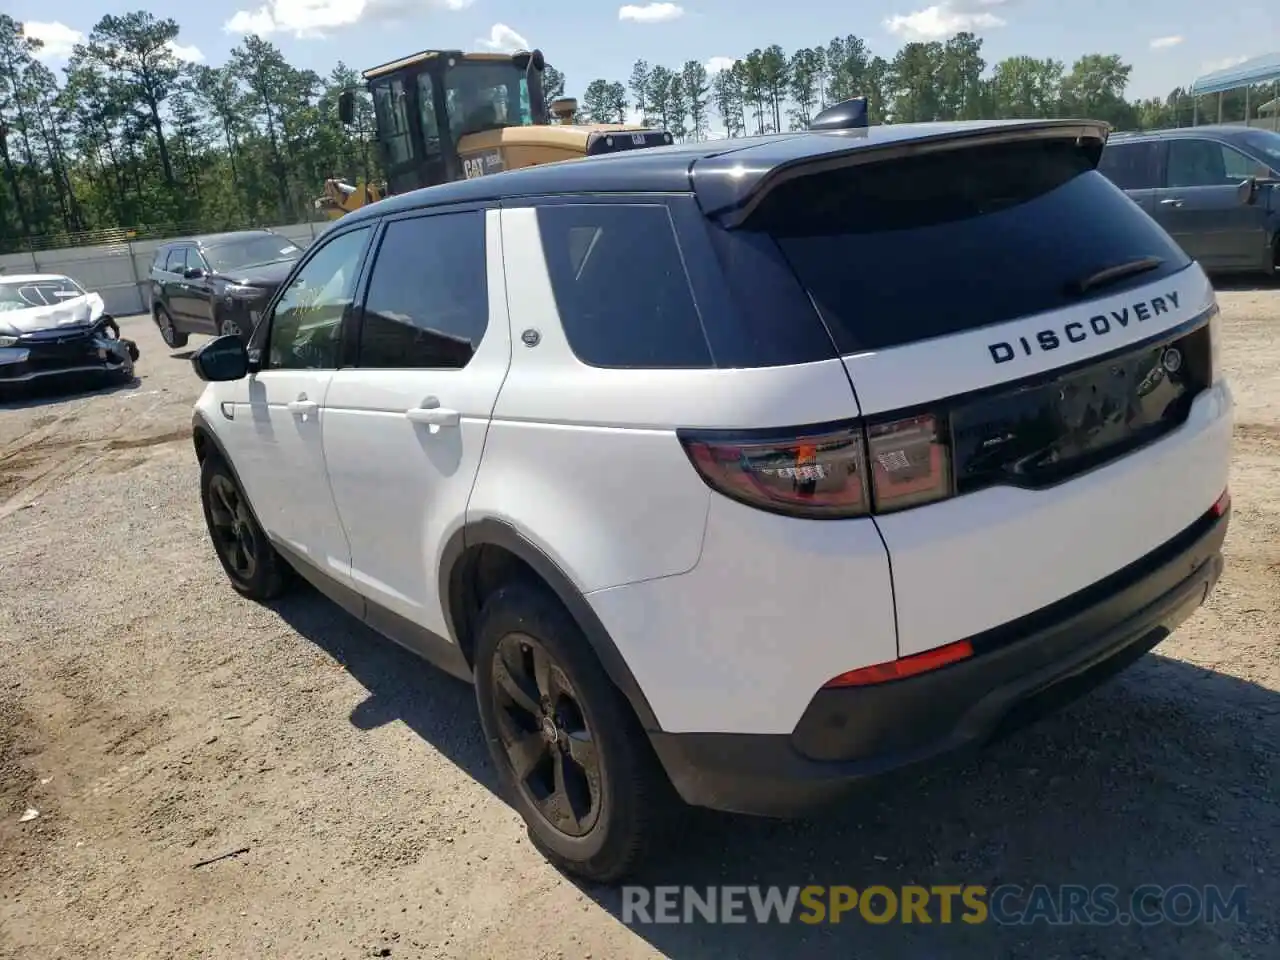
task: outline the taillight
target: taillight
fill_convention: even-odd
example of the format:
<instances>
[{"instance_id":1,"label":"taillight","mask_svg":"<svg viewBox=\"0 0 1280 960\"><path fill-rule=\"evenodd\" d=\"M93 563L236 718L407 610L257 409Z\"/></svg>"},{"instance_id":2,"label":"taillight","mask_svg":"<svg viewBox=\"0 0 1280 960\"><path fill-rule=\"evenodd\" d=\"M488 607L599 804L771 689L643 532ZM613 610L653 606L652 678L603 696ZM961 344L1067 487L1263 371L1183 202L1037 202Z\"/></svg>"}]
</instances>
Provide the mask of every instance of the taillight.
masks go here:
<instances>
[{"instance_id":1,"label":"taillight","mask_svg":"<svg viewBox=\"0 0 1280 960\"><path fill-rule=\"evenodd\" d=\"M864 436L858 428L801 437L770 439L750 439L699 433L680 436L688 455L702 477L715 490L749 505L776 512L808 517L849 517L867 514Z\"/></svg>"},{"instance_id":2,"label":"taillight","mask_svg":"<svg viewBox=\"0 0 1280 960\"><path fill-rule=\"evenodd\" d=\"M930 414L867 426L857 425L809 434L801 432L769 436L717 431L679 431L679 436L693 465L712 489L746 504L779 513L810 518L843 518L888 512L945 498L952 493L950 454L942 421Z\"/></svg>"},{"instance_id":3,"label":"taillight","mask_svg":"<svg viewBox=\"0 0 1280 960\"><path fill-rule=\"evenodd\" d=\"M868 427L868 435L875 511L884 512L934 501L948 496L951 491L951 474L949 450L941 434L938 419L931 415L923 415Z\"/></svg>"}]
</instances>

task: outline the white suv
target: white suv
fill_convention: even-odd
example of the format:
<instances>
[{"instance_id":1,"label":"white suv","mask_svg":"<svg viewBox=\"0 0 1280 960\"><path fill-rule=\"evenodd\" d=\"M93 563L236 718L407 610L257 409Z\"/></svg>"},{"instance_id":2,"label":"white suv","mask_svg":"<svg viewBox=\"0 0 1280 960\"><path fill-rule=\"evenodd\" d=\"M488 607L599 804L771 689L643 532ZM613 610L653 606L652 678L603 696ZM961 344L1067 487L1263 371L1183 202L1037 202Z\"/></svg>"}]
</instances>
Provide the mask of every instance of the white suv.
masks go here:
<instances>
[{"instance_id":1,"label":"white suv","mask_svg":"<svg viewBox=\"0 0 1280 960\"><path fill-rule=\"evenodd\" d=\"M370 626L475 685L481 723L503 783L540 849L567 870L605 882L625 875L654 835L668 790L692 804L771 817L804 814L868 778L986 742L1142 655L1202 603L1221 572L1232 426L1232 396L1219 370L1215 297L1205 275L1147 215L1095 169L1108 128L1088 121L1017 121L895 126L682 145L532 168L396 196L340 219L302 258L245 346L236 338L213 339L192 358L207 386L193 419L206 520L234 589L267 601L297 572Z\"/></svg>"}]
</instances>

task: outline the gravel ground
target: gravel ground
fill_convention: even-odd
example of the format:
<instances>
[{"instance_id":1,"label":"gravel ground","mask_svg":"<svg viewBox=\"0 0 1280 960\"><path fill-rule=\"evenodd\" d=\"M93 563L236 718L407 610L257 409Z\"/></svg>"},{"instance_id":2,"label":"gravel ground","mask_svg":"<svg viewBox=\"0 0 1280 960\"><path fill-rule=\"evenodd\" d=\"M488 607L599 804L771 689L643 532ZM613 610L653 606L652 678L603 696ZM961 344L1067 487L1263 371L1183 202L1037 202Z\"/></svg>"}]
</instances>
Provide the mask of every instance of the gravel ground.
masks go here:
<instances>
[{"instance_id":1,"label":"gravel ground","mask_svg":"<svg viewBox=\"0 0 1280 960\"><path fill-rule=\"evenodd\" d=\"M1249 907L1245 923L1106 927L918 925L624 925L619 894L575 887L532 851L515 814L495 796L469 689L378 638L315 594L303 591L270 609L241 600L229 589L205 538L189 434L190 407L200 388L183 355L166 351L146 317L122 324L142 345L136 387L0 407L0 957L27 958L293 957L674 958L883 957L1014 958L1275 957L1280 933L1280 816L1276 800L1280 717L1280 290L1224 290L1226 360L1239 402L1228 572L1209 604L1152 655L1089 697L955 770L864 796L837 816L809 824L777 824L692 812L682 841L644 882L687 884L1115 884L1245 884Z\"/></svg>"}]
</instances>

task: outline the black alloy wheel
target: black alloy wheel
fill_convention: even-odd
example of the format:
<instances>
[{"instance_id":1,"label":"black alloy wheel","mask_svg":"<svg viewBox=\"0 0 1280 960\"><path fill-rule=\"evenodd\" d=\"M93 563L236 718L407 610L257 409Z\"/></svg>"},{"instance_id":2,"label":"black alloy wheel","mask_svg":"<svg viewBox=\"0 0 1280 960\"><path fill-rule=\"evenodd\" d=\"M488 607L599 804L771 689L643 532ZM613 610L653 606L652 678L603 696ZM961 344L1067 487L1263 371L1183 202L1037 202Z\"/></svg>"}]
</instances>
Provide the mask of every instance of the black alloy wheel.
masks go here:
<instances>
[{"instance_id":1,"label":"black alloy wheel","mask_svg":"<svg viewBox=\"0 0 1280 960\"><path fill-rule=\"evenodd\" d=\"M180 348L186 345L188 341L188 335L177 331L166 308L158 305L155 309L155 321L160 332L162 339L166 346L172 349Z\"/></svg>"},{"instance_id":2,"label":"black alloy wheel","mask_svg":"<svg viewBox=\"0 0 1280 960\"><path fill-rule=\"evenodd\" d=\"M566 872L594 882L613 883L635 871L671 822L675 795L644 730L627 701L608 676L575 618L547 586L530 578L516 578L486 596L475 625L474 677L480 721L503 794L524 820L531 842L543 855Z\"/></svg>"},{"instance_id":3,"label":"black alloy wheel","mask_svg":"<svg viewBox=\"0 0 1280 960\"><path fill-rule=\"evenodd\" d=\"M256 571L259 546L253 519L246 503L231 479L224 474L218 474L210 479L209 487L210 509L210 526L216 549L234 577L246 583L252 581Z\"/></svg>"},{"instance_id":4,"label":"black alloy wheel","mask_svg":"<svg viewBox=\"0 0 1280 960\"><path fill-rule=\"evenodd\" d=\"M491 665L497 703L498 735L522 797L555 829L569 838L586 836L600 816L602 779L595 739L576 692L566 673L539 641L525 634L511 633L501 638Z\"/></svg>"},{"instance_id":5,"label":"black alloy wheel","mask_svg":"<svg viewBox=\"0 0 1280 960\"><path fill-rule=\"evenodd\" d=\"M291 569L270 541L258 522L234 474L217 454L209 453L201 463L201 499L207 527L217 557L235 590L246 597L260 602L273 599L285 591Z\"/></svg>"}]
</instances>

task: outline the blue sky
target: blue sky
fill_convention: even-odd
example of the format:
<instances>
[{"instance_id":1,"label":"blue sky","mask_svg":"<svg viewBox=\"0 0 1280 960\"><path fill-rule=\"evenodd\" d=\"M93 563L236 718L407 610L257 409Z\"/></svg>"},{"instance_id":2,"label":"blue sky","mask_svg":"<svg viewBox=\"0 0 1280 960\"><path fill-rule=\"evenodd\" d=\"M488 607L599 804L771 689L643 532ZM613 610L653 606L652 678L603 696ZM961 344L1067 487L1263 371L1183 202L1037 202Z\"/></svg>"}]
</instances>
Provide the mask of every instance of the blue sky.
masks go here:
<instances>
[{"instance_id":1,"label":"blue sky","mask_svg":"<svg viewBox=\"0 0 1280 960\"><path fill-rule=\"evenodd\" d=\"M754 0L631 0L557 0L551 3L528 0L205 0L179 7L179 56L219 65L244 31L258 32L279 45L292 63L326 73L340 57L357 70L425 48L502 49L526 44L543 48L548 60L566 73L569 93L579 95L590 78L625 79L637 58L674 67L695 58L714 68L757 47L776 42L788 50L823 43L836 34L862 35L876 53L889 57L907 39L943 39L962 28L982 35L988 64L1014 53L1056 57L1068 62L1085 52L1119 53L1134 66L1129 96L1161 95L1201 73L1280 48L1280 8L1249 0L1224 17L1203 0L954 0L931 5L927 0L789 0L783 5ZM105 13L124 13L143 4L78 0L6 0L7 11L48 44L45 59L56 69L73 43Z\"/></svg>"}]
</instances>

